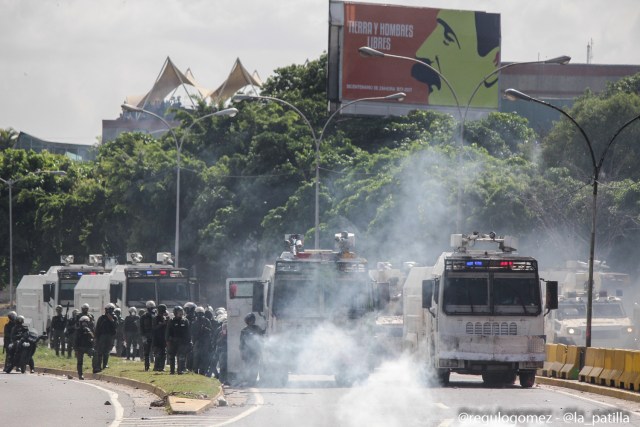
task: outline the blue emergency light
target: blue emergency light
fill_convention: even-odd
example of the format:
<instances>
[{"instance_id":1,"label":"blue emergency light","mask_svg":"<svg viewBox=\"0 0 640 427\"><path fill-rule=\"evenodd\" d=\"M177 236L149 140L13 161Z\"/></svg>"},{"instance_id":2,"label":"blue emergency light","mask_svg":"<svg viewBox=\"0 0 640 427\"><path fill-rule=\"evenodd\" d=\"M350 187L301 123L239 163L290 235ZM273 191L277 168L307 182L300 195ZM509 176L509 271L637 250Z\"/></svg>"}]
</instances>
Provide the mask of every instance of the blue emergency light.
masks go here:
<instances>
[{"instance_id":1,"label":"blue emergency light","mask_svg":"<svg viewBox=\"0 0 640 427\"><path fill-rule=\"evenodd\" d=\"M483 261L467 261L466 264L466 266L472 267L473 266L483 266Z\"/></svg>"}]
</instances>

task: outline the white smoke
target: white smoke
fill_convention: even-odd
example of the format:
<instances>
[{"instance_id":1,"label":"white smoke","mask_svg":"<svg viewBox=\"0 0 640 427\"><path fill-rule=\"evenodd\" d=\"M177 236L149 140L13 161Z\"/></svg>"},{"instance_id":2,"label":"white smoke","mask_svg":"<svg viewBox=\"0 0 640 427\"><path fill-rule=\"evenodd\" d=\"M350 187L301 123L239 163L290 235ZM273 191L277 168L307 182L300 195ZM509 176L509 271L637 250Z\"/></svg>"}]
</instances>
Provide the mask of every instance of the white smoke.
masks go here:
<instances>
[{"instance_id":1,"label":"white smoke","mask_svg":"<svg viewBox=\"0 0 640 427\"><path fill-rule=\"evenodd\" d=\"M425 386L421 373L421 368L408 355L404 354L396 360L390 360L383 363L363 382L355 385L349 392L340 399L336 413L340 425L346 427L406 427L408 413L417 425L428 425L428 421L433 416L436 406L430 389Z\"/></svg>"}]
</instances>

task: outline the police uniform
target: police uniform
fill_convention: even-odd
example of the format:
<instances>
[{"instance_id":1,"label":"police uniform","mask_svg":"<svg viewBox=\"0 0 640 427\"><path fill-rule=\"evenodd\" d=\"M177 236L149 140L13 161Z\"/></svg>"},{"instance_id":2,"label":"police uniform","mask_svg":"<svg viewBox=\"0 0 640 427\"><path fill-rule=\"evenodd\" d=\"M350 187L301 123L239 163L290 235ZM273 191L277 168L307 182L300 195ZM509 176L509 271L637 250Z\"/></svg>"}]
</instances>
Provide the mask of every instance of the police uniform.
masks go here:
<instances>
[{"instance_id":1,"label":"police uniform","mask_svg":"<svg viewBox=\"0 0 640 427\"><path fill-rule=\"evenodd\" d=\"M186 366L186 358L191 348L191 334L189 321L183 317L178 317L176 316L168 322L166 334L167 350L169 358L170 370L171 375L175 373L176 363L176 356L177 358L177 373L180 374L184 373Z\"/></svg>"}]
</instances>

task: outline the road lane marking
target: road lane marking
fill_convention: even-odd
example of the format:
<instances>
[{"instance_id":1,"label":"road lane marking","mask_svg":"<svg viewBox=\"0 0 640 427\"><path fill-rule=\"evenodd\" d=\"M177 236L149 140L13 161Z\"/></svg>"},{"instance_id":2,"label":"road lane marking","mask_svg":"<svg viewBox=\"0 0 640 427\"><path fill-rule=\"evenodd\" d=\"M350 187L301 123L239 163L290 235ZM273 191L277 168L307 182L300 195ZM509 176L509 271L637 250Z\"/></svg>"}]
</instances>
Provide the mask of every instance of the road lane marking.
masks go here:
<instances>
[{"instance_id":1,"label":"road lane marking","mask_svg":"<svg viewBox=\"0 0 640 427\"><path fill-rule=\"evenodd\" d=\"M77 380L70 380L83 385L91 386L104 392L108 395L114 409L115 414L113 422L108 427L118 427L123 420L124 412L124 408L120 403L118 399L118 394L115 392L89 382ZM64 379L55 377L60 380L67 381L69 379Z\"/></svg>"},{"instance_id":2,"label":"road lane marking","mask_svg":"<svg viewBox=\"0 0 640 427\"><path fill-rule=\"evenodd\" d=\"M256 388L248 388L247 391L254 394L256 401L253 407L245 411L237 416L219 424L215 424L215 427L225 426L236 422L248 416L257 411L261 408L264 403L264 400L262 396Z\"/></svg>"}]
</instances>

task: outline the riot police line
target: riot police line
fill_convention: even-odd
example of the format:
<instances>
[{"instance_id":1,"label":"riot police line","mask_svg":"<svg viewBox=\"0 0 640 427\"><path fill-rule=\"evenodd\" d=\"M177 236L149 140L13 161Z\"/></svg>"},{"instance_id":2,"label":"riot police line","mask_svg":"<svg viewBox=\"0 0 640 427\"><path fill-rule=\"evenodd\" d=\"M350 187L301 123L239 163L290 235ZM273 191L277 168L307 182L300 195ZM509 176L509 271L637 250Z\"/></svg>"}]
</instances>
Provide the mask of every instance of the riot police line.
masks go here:
<instances>
[{"instance_id":1,"label":"riot police line","mask_svg":"<svg viewBox=\"0 0 640 427\"><path fill-rule=\"evenodd\" d=\"M50 345L57 356L70 358L74 350L76 355L78 379L83 379L84 355L91 359L92 373L99 373L108 367L109 358L115 348L115 355L132 361L137 357L144 362L144 370L148 371L153 363L153 371L164 372L168 361L170 375L192 372L214 378L227 385L227 309L197 306L190 301L183 307L175 306L171 315L164 304L156 305L154 301L147 301L146 309L138 311L134 306L129 309L129 314L123 320L120 310L110 303L104 307L104 314L95 319L89 311L89 304L83 304L80 311L75 308L69 318L68 313L62 314L63 307L58 305L47 335L39 336L24 324L24 317L14 312L9 313L9 320L4 329L5 372L10 373L15 369L24 373L26 363L34 373L33 357L39 340L50 338Z\"/></svg>"}]
</instances>

